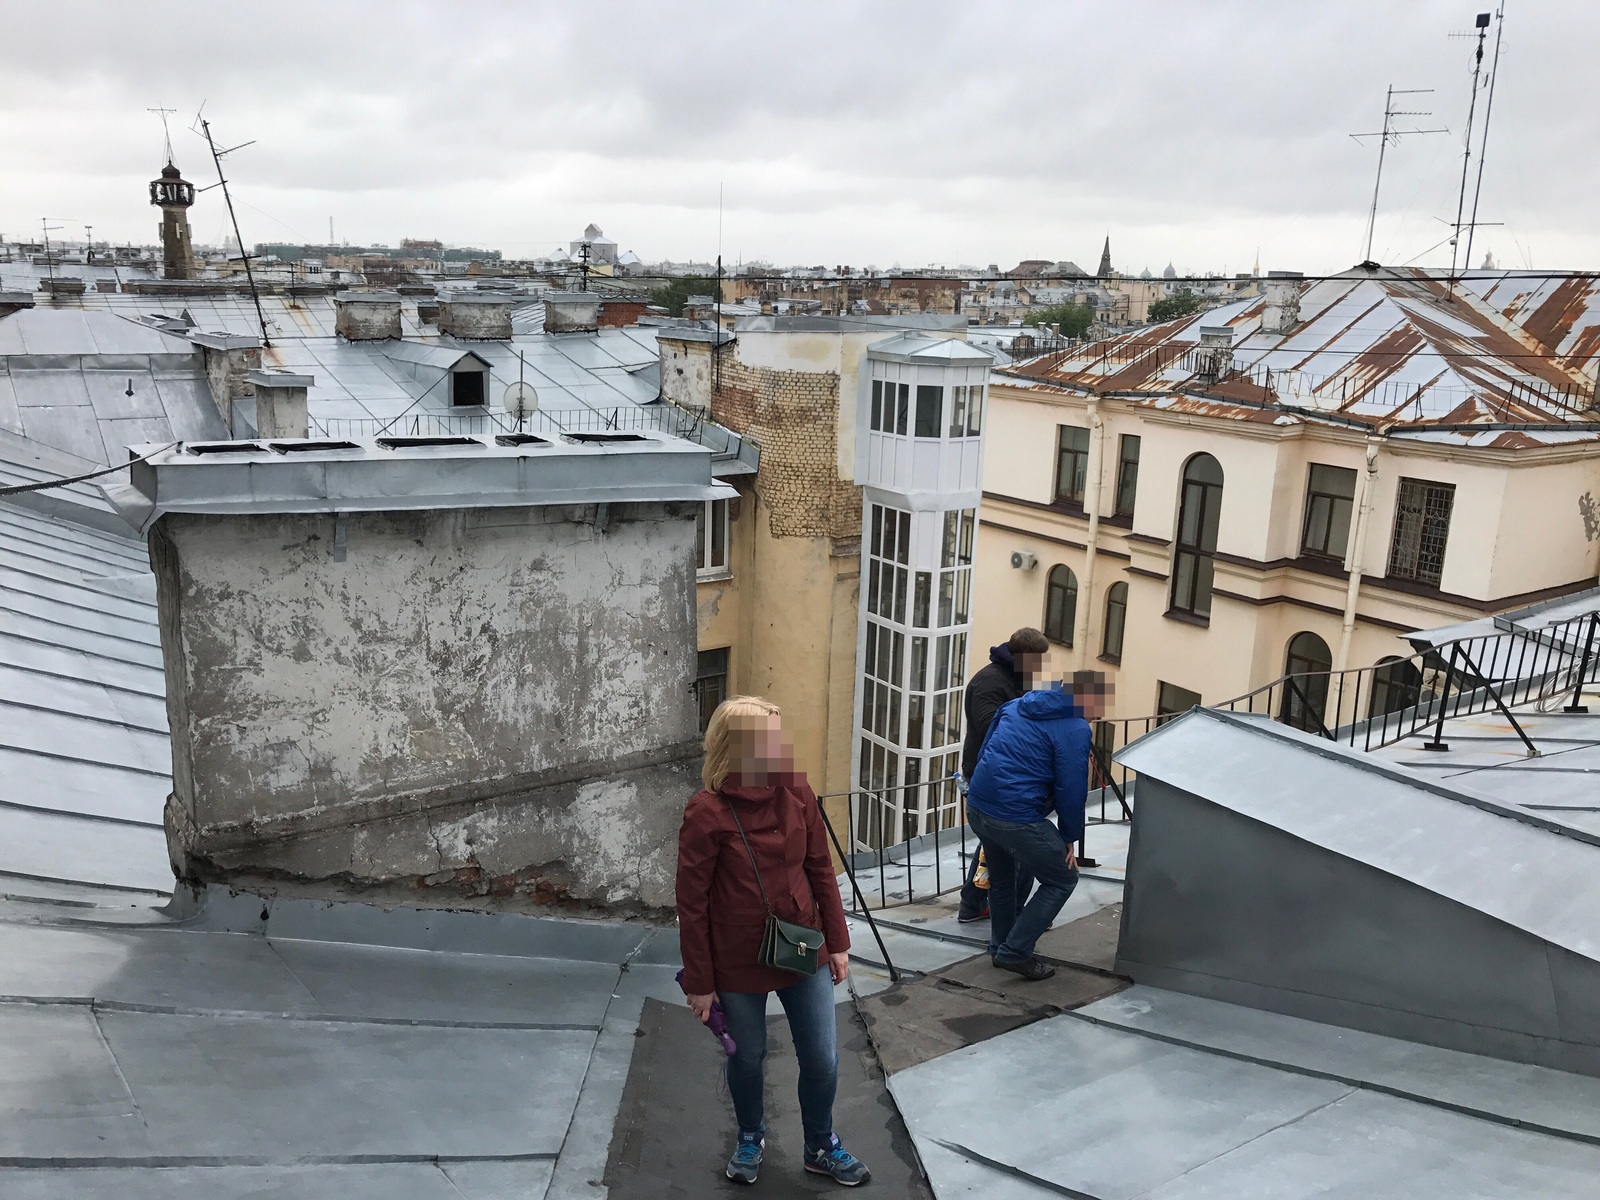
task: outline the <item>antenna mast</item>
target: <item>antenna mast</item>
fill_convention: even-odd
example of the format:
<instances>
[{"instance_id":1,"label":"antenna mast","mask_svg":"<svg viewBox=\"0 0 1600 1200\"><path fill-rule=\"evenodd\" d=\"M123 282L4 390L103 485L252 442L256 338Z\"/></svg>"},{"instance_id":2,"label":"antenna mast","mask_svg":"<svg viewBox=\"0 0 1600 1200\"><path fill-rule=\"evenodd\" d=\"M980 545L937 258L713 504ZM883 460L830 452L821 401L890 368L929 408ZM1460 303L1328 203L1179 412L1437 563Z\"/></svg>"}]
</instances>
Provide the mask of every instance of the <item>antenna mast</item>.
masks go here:
<instances>
[{"instance_id":1,"label":"antenna mast","mask_svg":"<svg viewBox=\"0 0 1600 1200\"><path fill-rule=\"evenodd\" d=\"M1463 263L1463 270L1471 269L1471 255L1477 220L1488 134L1492 117L1492 108L1498 72L1498 61L1503 33L1504 13L1504 0L1501 1L1495 17L1496 33L1496 43L1490 71L1486 104L1485 120L1480 141L1477 178L1474 190L1474 199L1468 226L1468 238Z\"/></svg>"},{"instance_id":2,"label":"antenna mast","mask_svg":"<svg viewBox=\"0 0 1600 1200\"><path fill-rule=\"evenodd\" d=\"M1362 138L1380 137L1380 148L1373 196L1370 208L1366 242L1366 251L1363 265L1376 265L1372 258L1376 215L1387 146L1392 142L1398 142L1402 135L1444 133L1447 129L1413 129L1401 130L1393 128L1393 119L1398 116L1417 117L1430 116L1432 112L1421 110L1393 110L1393 98L1398 95L1431 93L1434 89L1395 89L1391 84L1387 91L1382 131L1375 133L1365 133L1348 135L1359 142Z\"/></svg>"},{"instance_id":3,"label":"antenna mast","mask_svg":"<svg viewBox=\"0 0 1600 1200\"><path fill-rule=\"evenodd\" d=\"M1476 16L1475 27L1477 42L1474 61L1472 91L1464 143L1464 155L1461 182L1458 198L1458 206L1454 227L1455 232L1451 239L1452 259L1448 283L1449 292L1452 296L1457 277L1457 267L1465 206L1465 196L1472 154L1471 140L1474 122L1476 101L1481 73L1487 27L1491 18L1490 13L1481 13ZM1468 34L1456 36L1473 36Z\"/></svg>"},{"instance_id":4,"label":"antenna mast","mask_svg":"<svg viewBox=\"0 0 1600 1200\"><path fill-rule=\"evenodd\" d=\"M52 218L41 218L41 223L43 234L43 244L45 261L49 279L53 283L55 278L53 268L53 262L48 239L48 233L52 230L57 230L65 227L61 225L52 226L48 223Z\"/></svg>"},{"instance_id":5,"label":"antenna mast","mask_svg":"<svg viewBox=\"0 0 1600 1200\"><path fill-rule=\"evenodd\" d=\"M221 162L223 156L250 145L253 141L240 144L225 150L218 150L212 137L208 121L203 118L197 118L210 149L219 178L218 185L222 188L236 240L245 269L261 332L263 345L270 348L272 344L251 266L252 256L245 250Z\"/></svg>"}]
</instances>

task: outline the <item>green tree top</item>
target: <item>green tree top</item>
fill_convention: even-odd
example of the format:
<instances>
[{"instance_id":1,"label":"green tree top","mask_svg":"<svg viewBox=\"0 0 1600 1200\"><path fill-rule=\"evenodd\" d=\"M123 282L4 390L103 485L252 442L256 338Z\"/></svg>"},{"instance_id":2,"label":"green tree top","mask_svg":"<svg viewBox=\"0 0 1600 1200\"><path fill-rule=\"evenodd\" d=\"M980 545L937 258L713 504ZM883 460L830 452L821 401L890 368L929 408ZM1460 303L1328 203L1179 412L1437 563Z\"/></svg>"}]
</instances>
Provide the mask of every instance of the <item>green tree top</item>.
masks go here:
<instances>
[{"instance_id":1,"label":"green tree top","mask_svg":"<svg viewBox=\"0 0 1600 1200\"><path fill-rule=\"evenodd\" d=\"M678 317L682 315L683 308L689 297L695 295L711 296L715 300L719 283L715 277L683 276L674 278L650 291L650 303L666 308L668 316Z\"/></svg>"},{"instance_id":2,"label":"green tree top","mask_svg":"<svg viewBox=\"0 0 1600 1200\"><path fill-rule=\"evenodd\" d=\"M1204 308L1202 299L1189 289L1180 289L1176 294L1152 302L1149 306L1147 316L1149 321L1157 323L1195 314Z\"/></svg>"},{"instance_id":3,"label":"green tree top","mask_svg":"<svg viewBox=\"0 0 1600 1200\"><path fill-rule=\"evenodd\" d=\"M1024 319L1025 324L1037 326L1055 325L1059 327L1061 336L1068 338L1081 338L1086 335L1094 320L1094 311L1090 306L1068 302L1036 310L1028 314Z\"/></svg>"}]
</instances>

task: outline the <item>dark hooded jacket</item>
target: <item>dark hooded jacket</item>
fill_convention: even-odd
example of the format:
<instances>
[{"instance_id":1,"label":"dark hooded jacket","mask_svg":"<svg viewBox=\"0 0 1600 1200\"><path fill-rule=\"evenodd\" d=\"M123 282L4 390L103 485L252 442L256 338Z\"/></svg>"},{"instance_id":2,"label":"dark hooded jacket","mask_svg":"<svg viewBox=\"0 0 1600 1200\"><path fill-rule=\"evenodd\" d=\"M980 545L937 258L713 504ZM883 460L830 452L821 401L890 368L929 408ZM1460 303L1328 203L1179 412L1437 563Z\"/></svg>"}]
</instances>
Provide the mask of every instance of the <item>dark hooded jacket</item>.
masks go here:
<instances>
[{"instance_id":1,"label":"dark hooded jacket","mask_svg":"<svg viewBox=\"0 0 1600 1200\"><path fill-rule=\"evenodd\" d=\"M1038 823L1053 809L1063 838L1069 844L1080 840L1083 832L1091 738L1090 725L1071 696L1058 684L1032 692L1003 706L992 723L969 786L967 806L1002 821L1020 824Z\"/></svg>"},{"instance_id":2,"label":"dark hooded jacket","mask_svg":"<svg viewBox=\"0 0 1600 1200\"><path fill-rule=\"evenodd\" d=\"M1026 682L1016 669L1010 647L1003 643L990 649L990 662L973 676L966 688L964 702L966 728L961 761L961 773L969 782L973 777L978 755L991 722L1002 705L1023 695L1026 689Z\"/></svg>"}]
</instances>

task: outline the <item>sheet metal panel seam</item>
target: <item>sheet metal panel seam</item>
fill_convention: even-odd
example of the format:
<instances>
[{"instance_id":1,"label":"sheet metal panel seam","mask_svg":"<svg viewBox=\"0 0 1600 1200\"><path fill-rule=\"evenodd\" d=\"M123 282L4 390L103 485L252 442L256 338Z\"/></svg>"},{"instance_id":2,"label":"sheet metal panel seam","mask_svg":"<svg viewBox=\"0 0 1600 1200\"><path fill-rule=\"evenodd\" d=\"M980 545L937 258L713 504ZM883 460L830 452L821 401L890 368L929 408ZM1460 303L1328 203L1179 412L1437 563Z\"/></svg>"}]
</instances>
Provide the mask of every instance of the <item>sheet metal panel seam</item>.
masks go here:
<instances>
[{"instance_id":1,"label":"sheet metal panel seam","mask_svg":"<svg viewBox=\"0 0 1600 1200\"><path fill-rule=\"evenodd\" d=\"M345 1025L371 1025L447 1029L547 1032L599 1033L600 1024L472 1021L454 1021L431 1018L389 1017L354 1014L196 1008L101 999L94 996L50 996L0 995L0 1006L55 1008L83 1008L92 1011L242 1021L279 1022Z\"/></svg>"},{"instance_id":2,"label":"sheet metal panel seam","mask_svg":"<svg viewBox=\"0 0 1600 1200\"><path fill-rule=\"evenodd\" d=\"M119 762L81 758L73 755L18 746L0 742L0 750L6 750L19 754L44 758L56 761L62 761L121 770L158 779L171 781L170 772L163 772Z\"/></svg>"},{"instance_id":3,"label":"sheet metal panel seam","mask_svg":"<svg viewBox=\"0 0 1600 1200\"><path fill-rule=\"evenodd\" d=\"M1062 1015L1099 1027L1146 1038L1161 1043L1301 1076L1343 1084L1357 1090L1369 1091L1513 1128L1527 1130L1586 1144L1600 1145L1600 1134L1588 1134L1518 1118L1465 1104L1452 1102L1406 1090L1400 1087L1249 1054L1147 1029L1130 1027L1074 1009Z\"/></svg>"}]
</instances>

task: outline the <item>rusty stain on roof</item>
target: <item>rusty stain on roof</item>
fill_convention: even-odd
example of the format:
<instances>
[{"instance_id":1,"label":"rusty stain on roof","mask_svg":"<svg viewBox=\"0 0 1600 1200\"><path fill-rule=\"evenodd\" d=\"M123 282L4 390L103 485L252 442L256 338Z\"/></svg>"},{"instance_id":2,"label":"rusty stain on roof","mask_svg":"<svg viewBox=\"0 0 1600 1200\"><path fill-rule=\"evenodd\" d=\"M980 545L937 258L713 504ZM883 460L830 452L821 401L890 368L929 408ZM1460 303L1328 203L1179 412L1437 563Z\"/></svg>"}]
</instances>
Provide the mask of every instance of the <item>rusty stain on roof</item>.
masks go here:
<instances>
[{"instance_id":1,"label":"rusty stain on roof","mask_svg":"<svg viewBox=\"0 0 1600 1200\"><path fill-rule=\"evenodd\" d=\"M1265 301L1253 298L1010 365L996 374L1021 386L1109 393L1171 411L1255 421L1281 419L1286 409L1313 421L1319 413L1376 429L1399 426L1417 436L1437 425L1444 440L1482 439L1461 426L1508 424L1550 427L1546 440L1537 429L1493 442L1507 448L1600 438L1600 407L1596 406L1595 356L1600 353L1600 287L1592 276L1564 278L1551 286L1545 276L1526 278L1514 272L1470 275L1453 286L1425 269L1356 269L1341 276L1308 282L1302 289L1301 320L1287 335L1267 334L1259 329ZM1233 329L1232 347L1200 348L1200 326Z\"/></svg>"}]
</instances>

